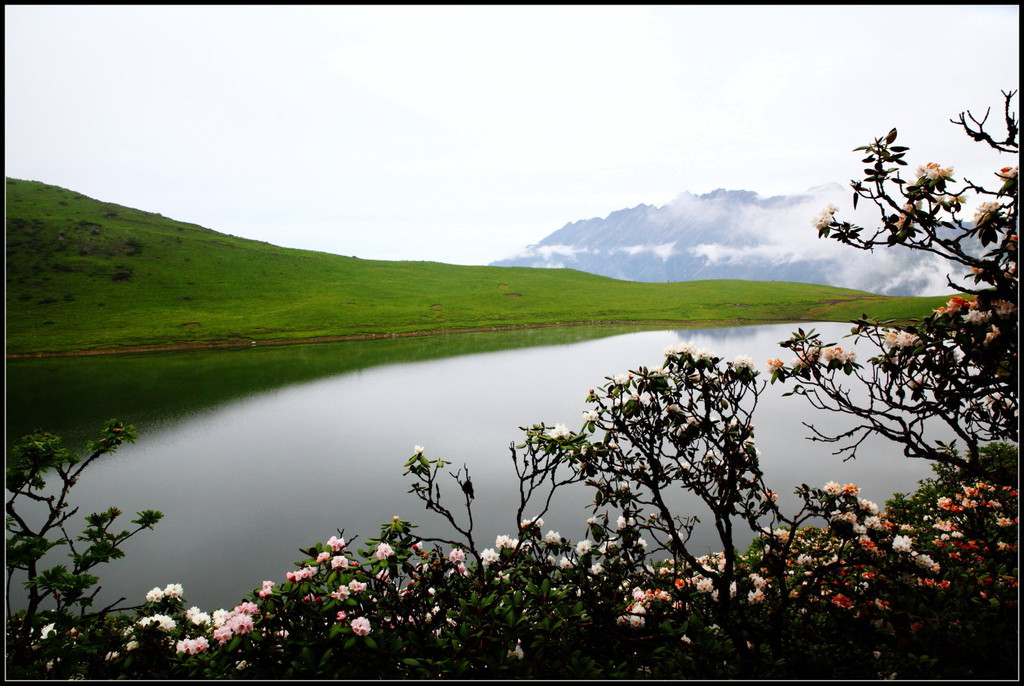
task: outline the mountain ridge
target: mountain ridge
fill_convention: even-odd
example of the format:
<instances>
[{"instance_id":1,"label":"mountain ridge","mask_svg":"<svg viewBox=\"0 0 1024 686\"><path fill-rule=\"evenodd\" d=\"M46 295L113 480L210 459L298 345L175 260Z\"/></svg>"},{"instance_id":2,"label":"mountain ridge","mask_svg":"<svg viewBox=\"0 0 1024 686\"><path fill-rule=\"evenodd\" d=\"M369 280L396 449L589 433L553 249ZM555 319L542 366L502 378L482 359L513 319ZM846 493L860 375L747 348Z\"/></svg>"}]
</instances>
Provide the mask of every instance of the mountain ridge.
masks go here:
<instances>
[{"instance_id":1,"label":"mountain ridge","mask_svg":"<svg viewBox=\"0 0 1024 686\"><path fill-rule=\"evenodd\" d=\"M849 204L849 191L836 182L813 187L802 193L764 197L754 191L719 188L701 195L684 191L661 208L646 203L610 212L607 216L571 221L513 256L489 263L493 266L570 268L623 280L653 282L730 279L816 283L899 296L930 295L947 291L946 276L953 266L939 258L897 246L884 252L867 253L818 237L811 221L827 205ZM842 211L843 217L861 225L872 225L871 213L862 206L858 211Z\"/></svg>"}]
</instances>

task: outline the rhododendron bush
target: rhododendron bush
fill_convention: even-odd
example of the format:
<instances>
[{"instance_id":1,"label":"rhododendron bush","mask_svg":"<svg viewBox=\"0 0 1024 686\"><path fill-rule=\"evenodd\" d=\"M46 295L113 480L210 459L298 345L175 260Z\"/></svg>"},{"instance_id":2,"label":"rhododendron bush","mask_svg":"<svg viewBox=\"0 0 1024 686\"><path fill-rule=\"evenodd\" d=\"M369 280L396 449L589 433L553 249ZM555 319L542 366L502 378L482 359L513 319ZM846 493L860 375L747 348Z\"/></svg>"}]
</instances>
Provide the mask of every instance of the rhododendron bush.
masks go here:
<instances>
[{"instance_id":1,"label":"rhododendron bush","mask_svg":"<svg viewBox=\"0 0 1024 686\"><path fill-rule=\"evenodd\" d=\"M907 149L896 145L895 129L865 148L866 179L853 183L854 197L878 205L883 226L871 231L841 221L834 206L811 220L819 235L862 249L899 245L937 253L964 268L970 287L949 280L956 297L924 319L904 323L857 320L850 335L878 352L860 360L850 345L799 330L780 344L794 359L769 359L763 371L746 355L729 360L687 343L669 347L662 364L612 375L588 391L578 427L540 423L523 429L523 442L509 447L520 495L507 534L477 542L472 525L476 498L470 474L416 445L404 466L413 494L451 525L448 538L419 536L413 523L397 516L364 542L341 529L299 552L302 558L228 609L204 609L188 605L186 588L164 579L133 607L91 610L89 568L120 555L124 540L159 521L159 513L139 513L135 531L111 531L118 510L91 516L84 538L72 540L63 532L75 470L133 436L132 428L110 422L92 456L83 463L46 434L27 437L8 466L8 601L14 572L28 575L29 608L7 614L7 675L40 678L673 678L870 679L883 678L1011 678L1017 675L1019 498L1017 488L1017 167L997 165L993 190L976 181L956 182L953 168L929 161L902 179ZM914 491L875 504L850 483L801 484L788 512L762 472L755 423L758 398L768 383L786 384L792 403L850 416L851 428L836 436L811 431L850 460L867 435L881 435L901 445L907 457L932 461L934 474ZM546 528L544 516L562 488L589 488L594 495L577 536ZM1018 151L1010 94L1005 94L1006 138L998 140L969 114L956 122L974 139L1004 154ZM39 499L47 477L61 480L61 497L46 501L51 516L41 528L18 514L19 499ZM67 544L73 565L38 569L47 549ZM718 551L710 554L690 542L697 527L713 528ZM956 438L936 442L935 426ZM457 504L441 488L450 477ZM968 222L961 213L976 202Z\"/></svg>"}]
</instances>

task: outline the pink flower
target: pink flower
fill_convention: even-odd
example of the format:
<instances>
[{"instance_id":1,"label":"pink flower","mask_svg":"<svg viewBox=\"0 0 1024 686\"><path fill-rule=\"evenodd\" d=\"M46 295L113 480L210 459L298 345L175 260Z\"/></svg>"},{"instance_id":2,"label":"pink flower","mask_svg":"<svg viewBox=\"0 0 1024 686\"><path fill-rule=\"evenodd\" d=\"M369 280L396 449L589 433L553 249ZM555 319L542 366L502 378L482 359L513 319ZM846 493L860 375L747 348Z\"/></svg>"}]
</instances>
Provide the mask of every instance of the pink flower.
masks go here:
<instances>
[{"instance_id":1,"label":"pink flower","mask_svg":"<svg viewBox=\"0 0 1024 686\"><path fill-rule=\"evenodd\" d=\"M316 572L316 567L306 567L296 571L286 573L286 579L289 581L296 582L311 578Z\"/></svg>"},{"instance_id":2,"label":"pink flower","mask_svg":"<svg viewBox=\"0 0 1024 686\"><path fill-rule=\"evenodd\" d=\"M330 553L326 551L322 551L324 552L319 553L316 559L317 564L321 563L325 561L331 557Z\"/></svg>"},{"instance_id":3,"label":"pink flower","mask_svg":"<svg viewBox=\"0 0 1024 686\"><path fill-rule=\"evenodd\" d=\"M338 611L336 618L338 622L343 621L347 618L347 613L344 611Z\"/></svg>"},{"instance_id":4,"label":"pink flower","mask_svg":"<svg viewBox=\"0 0 1024 686\"><path fill-rule=\"evenodd\" d=\"M206 651L209 647L209 641L204 637L201 636L194 639L184 639L177 642L176 647L176 651L190 655Z\"/></svg>"},{"instance_id":5,"label":"pink flower","mask_svg":"<svg viewBox=\"0 0 1024 686\"><path fill-rule=\"evenodd\" d=\"M226 643L233 636L233 632L229 625L227 624L215 629L212 634L214 639L216 640L222 645Z\"/></svg>"},{"instance_id":6,"label":"pink flower","mask_svg":"<svg viewBox=\"0 0 1024 686\"><path fill-rule=\"evenodd\" d=\"M349 588L343 585L338 587L338 589L332 593L331 592L331 597L339 600L343 600L349 596Z\"/></svg>"},{"instance_id":7,"label":"pink flower","mask_svg":"<svg viewBox=\"0 0 1024 686\"><path fill-rule=\"evenodd\" d=\"M346 544L344 539L340 539L334 536L333 536L326 542L333 552L344 552Z\"/></svg>"},{"instance_id":8,"label":"pink flower","mask_svg":"<svg viewBox=\"0 0 1024 686\"><path fill-rule=\"evenodd\" d=\"M262 581L262 589L257 593L260 597L264 598L272 594L272 589L275 584L273 581Z\"/></svg>"},{"instance_id":9,"label":"pink flower","mask_svg":"<svg viewBox=\"0 0 1024 686\"><path fill-rule=\"evenodd\" d=\"M250 615L242 613L234 615L225 625L226 627L230 627L231 631L240 635L248 634L254 629L254 623L252 618Z\"/></svg>"},{"instance_id":10,"label":"pink flower","mask_svg":"<svg viewBox=\"0 0 1024 686\"><path fill-rule=\"evenodd\" d=\"M252 614L258 611L258 607L255 603L249 602L244 602L234 608L234 613L239 614Z\"/></svg>"},{"instance_id":11,"label":"pink flower","mask_svg":"<svg viewBox=\"0 0 1024 686\"><path fill-rule=\"evenodd\" d=\"M348 560L343 556L338 555L333 557L331 561L331 568L335 569L347 566Z\"/></svg>"},{"instance_id":12,"label":"pink flower","mask_svg":"<svg viewBox=\"0 0 1024 686\"><path fill-rule=\"evenodd\" d=\"M463 562L466 558L465 552L457 548L453 548L447 558L452 562L457 564Z\"/></svg>"},{"instance_id":13,"label":"pink flower","mask_svg":"<svg viewBox=\"0 0 1024 686\"><path fill-rule=\"evenodd\" d=\"M371 632L371 625L368 619L364 617L359 617L352 620L350 624L352 630L356 635L365 636Z\"/></svg>"},{"instance_id":14,"label":"pink flower","mask_svg":"<svg viewBox=\"0 0 1024 686\"><path fill-rule=\"evenodd\" d=\"M383 560L388 557L394 555L394 551L387 543L381 542L378 546L374 556L379 560Z\"/></svg>"},{"instance_id":15,"label":"pink flower","mask_svg":"<svg viewBox=\"0 0 1024 686\"><path fill-rule=\"evenodd\" d=\"M367 586L365 583L356 580L352 580L348 585L352 592L356 593L360 593L366 590Z\"/></svg>"}]
</instances>

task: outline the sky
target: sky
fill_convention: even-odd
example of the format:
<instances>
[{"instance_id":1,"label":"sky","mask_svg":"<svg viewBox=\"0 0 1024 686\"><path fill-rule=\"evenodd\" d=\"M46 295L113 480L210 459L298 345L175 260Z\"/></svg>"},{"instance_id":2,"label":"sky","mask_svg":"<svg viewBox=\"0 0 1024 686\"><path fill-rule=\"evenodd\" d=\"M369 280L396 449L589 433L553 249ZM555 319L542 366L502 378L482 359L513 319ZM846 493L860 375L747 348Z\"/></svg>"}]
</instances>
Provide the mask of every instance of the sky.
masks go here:
<instances>
[{"instance_id":1,"label":"sky","mask_svg":"<svg viewBox=\"0 0 1024 686\"><path fill-rule=\"evenodd\" d=\"M642 204L665 206L683 192L702 194L719 188L752 190L767 198L860 177L862 165L854 149L897 128L911 167L933 160L985 185L1010 161L971 141L949 120L968 110L1001 126L1002 91L1019 89L1019 7L1015 5L906 5L354 6L87 6L5 5L5 175L69 188L91 197L272 244L372 259L484 264L507 257L567 224Z\"/></svg>"}]
</instances>

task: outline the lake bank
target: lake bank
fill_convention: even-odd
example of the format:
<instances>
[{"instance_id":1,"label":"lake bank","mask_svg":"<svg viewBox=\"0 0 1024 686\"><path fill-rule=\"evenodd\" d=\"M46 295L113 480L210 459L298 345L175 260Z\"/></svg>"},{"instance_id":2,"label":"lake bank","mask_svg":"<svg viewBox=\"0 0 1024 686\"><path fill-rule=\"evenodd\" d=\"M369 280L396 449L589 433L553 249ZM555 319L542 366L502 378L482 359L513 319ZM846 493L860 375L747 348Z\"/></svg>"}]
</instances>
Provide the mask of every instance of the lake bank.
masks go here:
<instances>
[{"instance_id":1,"label":"lake bank","mask_svg":"<svg viewBox=\"0 0 1024 686\"><path fill-rule=\"evenodd\" d=\"M671 327L689 328L698 326L712 328L790 323L797 324L806 321L821 321L820 319L808 320L778 319L742 320L673 320L651 321L628 320L592 321L522 324L499 326L473 327L406 332L387 332L301 338L287 338L257 339L241 336L234 338L172 344L128 345L93 349L6 354L6 359L33 359L57 357L84 357L106 355L126 355L272 346L313 344L468 333L506 331L541 328L580 326L631 326L660 328Z\"/></svg>"}]
</instances>

